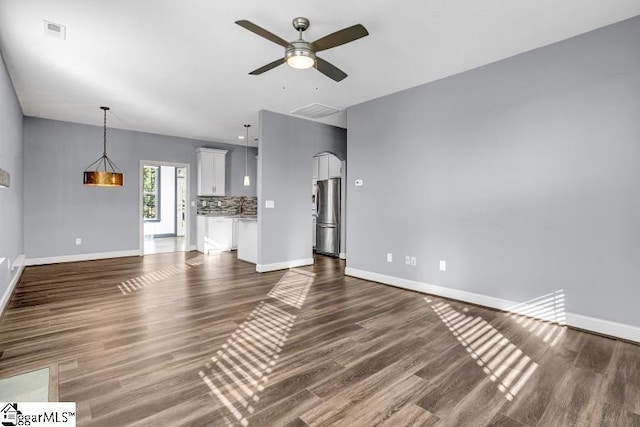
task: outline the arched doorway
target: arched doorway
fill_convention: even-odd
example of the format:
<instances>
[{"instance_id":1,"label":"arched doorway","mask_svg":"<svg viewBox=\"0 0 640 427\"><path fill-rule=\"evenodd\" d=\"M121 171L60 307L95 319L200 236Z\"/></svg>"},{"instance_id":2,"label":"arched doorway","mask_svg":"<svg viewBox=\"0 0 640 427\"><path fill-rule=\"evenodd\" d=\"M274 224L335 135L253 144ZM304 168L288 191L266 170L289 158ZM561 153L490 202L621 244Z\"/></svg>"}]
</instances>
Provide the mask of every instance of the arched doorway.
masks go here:
<instances>
[{"instance_id":1,"label":"arched doorway","mask_svg":"<svg viewBox=\"0 0 640 427\"><path fill-rule=\"evenodd\" d=\"M342 184L343 172L342 161L332 153L325 152L314 155L312 159L312 243L315 252L325 255L338 257L342 254L341 247L342 242L343 214L342 210L343 192Z\"/></svg>"}]
</instances>

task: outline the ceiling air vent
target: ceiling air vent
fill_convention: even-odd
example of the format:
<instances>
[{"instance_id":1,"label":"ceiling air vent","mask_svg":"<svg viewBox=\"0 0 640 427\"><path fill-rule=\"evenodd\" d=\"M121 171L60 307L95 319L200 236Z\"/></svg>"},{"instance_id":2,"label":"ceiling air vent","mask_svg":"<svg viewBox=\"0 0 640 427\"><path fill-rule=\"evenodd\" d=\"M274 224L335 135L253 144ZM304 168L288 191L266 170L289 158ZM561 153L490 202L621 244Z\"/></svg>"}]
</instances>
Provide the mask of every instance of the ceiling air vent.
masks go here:
<instances>
[{"instance_id":1,"label":"ceiling air vent","mask_svg":"<svg viewBox=\"0 0 640 427\"><path fill-rule=\"evenodd\" d=\"M65 40L66 38L66 27L63 25L44 20L43 23L44 34L47 36L58 39Z\"/></svg>"},{"instance_id":2,"label":"ceiling air vent","mask_svg":"<svg viewBox=\"0 0 640 427\"><path fill-rule=\"evenodd\" d=\"M291 112L291 114L313 119L317 119L329 116L340 112L341 110L318 103L314 103L307 106L298 109Z\"/></svg>"}]
</instances>

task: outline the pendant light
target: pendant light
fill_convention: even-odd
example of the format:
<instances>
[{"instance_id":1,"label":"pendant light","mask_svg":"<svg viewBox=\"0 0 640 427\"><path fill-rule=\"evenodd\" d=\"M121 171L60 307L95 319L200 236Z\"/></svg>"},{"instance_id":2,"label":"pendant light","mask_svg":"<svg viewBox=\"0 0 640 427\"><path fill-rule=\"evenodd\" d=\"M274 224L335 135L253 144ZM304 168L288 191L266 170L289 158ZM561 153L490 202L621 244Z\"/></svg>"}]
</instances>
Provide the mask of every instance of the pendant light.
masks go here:
<instances>
[{"instance_id":1,"label":"pendant light","mask_svg":"<svg viewBox=\"0 0 640 427\"><path fill-rule=\"evenodd\" d=\"M248 150L249 130L250 124L245 124L244 126L246 130L246 134L245 141L246 144L245 149L245 171L244 182L244 186L250 186L250 178L248 174Z\"/></svg>"},{"instance_id":2,"label":"pendant light","mask_svg":"<svg viewBox=\"0 0 640 427\"><path fill-rule=\"evenodd\" d=\"M109 107L100 107L104 112L103 148L103 155L97 160L87 167L84 172L84 186L109 187L123 187L123 175L119 169L108 157L106 147L107 139L106 134L107 130L106 123L106 118Z\"/></svg>"}]
</instances>

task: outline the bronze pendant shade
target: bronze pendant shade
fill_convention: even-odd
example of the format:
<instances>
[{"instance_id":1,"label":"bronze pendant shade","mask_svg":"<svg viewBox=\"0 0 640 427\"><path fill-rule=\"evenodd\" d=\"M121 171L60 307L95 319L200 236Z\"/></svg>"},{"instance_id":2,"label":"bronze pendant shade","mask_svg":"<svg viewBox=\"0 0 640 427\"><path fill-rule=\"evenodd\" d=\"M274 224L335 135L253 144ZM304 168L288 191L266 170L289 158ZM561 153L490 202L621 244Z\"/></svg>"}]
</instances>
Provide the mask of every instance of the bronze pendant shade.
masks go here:
<instances>
[{"instance_id":1,"label":"bronze pendant shade","mask_svg":"<svg viewBox=\"0 0 640 427\"><path fill-rule=\"evenodd\" d=\"M107 187L123 187L123 174L115 164L108 158L106 148L106 117L109 107L100 107L104 112L103 150L103 155L84 170L84 185L88 186Z\"/></svg>"}]
</instances>

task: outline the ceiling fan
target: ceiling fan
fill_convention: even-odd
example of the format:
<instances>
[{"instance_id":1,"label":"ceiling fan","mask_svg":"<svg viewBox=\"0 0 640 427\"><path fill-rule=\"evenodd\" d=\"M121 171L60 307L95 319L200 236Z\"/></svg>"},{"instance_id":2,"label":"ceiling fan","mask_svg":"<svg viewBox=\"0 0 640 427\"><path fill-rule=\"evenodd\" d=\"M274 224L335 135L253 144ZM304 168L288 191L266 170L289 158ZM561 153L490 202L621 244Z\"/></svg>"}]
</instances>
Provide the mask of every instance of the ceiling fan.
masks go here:
<instances>
[{"instance_id":1,"label":"ceiling fan","mask_svg":"<svg viewBox=\"0 0 640 427\"><path fill-rule=\"evenodd\" d=\"M286 62L289 66L299 69L307 69L315 65L316 69L328 77L338 82L346 78L347 74L330 63L316 56L316 53L322 51L345 44L366 36L370 34L363 25L357 24L330 34L313 42L304 41L301 34L308 28L310 23L308 19L303 17L296 17L292 22L293 26L299 34L299 39L288 42L263 28L247 20L240 20L235 23L252 32L285 48L285 57L272 62L249 73L253 75L259 75Z\"/></svg>"}]
</instances>

